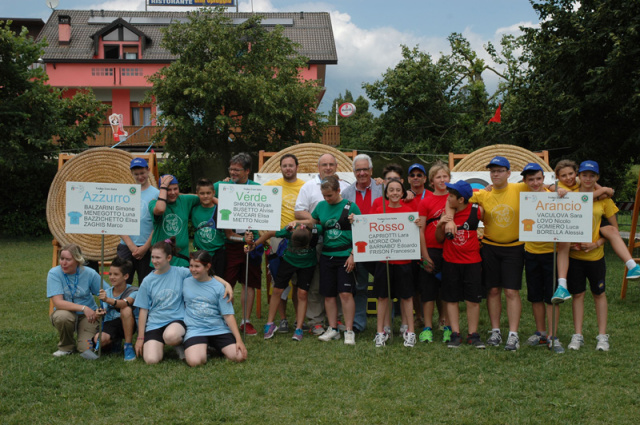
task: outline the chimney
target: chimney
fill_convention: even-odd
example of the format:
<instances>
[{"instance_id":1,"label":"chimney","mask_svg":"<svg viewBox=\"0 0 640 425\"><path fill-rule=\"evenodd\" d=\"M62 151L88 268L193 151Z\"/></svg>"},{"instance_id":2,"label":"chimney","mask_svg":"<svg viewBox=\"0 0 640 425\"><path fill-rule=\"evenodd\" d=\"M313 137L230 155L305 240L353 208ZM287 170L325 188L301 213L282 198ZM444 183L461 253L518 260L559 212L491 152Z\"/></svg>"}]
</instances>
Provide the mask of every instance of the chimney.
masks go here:
<instances>
[{"instance_id":1,"label":"chimney","mask_svg":"<svg viewBox=\"0 0 640 425\"><path fill-rule=\"evenodd\" d=\"M70 44L71 33L70 16L64 15L59 15L59 45L66 45Z\"/></svg>"}]
</instances>

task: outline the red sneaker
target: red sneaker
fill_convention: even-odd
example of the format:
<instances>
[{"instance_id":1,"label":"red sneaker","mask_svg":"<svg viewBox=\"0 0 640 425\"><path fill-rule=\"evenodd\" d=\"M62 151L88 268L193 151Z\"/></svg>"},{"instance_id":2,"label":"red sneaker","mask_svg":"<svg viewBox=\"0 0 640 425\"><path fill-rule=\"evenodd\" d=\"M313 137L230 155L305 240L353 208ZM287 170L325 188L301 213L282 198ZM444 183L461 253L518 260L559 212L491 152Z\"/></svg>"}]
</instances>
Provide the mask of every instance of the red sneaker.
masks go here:
<instances>
[{"instance_id":1,"label":"red sneaker","mask_svg":"<svg viewBox=\"0 0 640 425\"><path fill-rule=\"evenodd\" d=\"M254 336L257 335L257 331L250 322L246 322L246 323L241 325L239 329L241 333L243 333L245 325L246 325L246 335Z\"/></svg>"}]
</instances>

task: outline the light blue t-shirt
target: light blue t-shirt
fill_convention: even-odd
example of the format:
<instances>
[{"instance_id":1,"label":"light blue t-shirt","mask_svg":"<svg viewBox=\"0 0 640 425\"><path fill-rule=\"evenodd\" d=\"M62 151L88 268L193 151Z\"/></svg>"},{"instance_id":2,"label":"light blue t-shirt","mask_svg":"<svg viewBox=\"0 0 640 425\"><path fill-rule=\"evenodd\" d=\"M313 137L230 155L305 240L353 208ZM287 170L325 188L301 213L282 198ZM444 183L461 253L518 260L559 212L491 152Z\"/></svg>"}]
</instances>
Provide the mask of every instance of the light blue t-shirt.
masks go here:
<instances>
[{"instance_id":1,"label":"light blue t-shirt","mask_svg":"<svg viewBox=\"0 0 640 425\"><path fill-rule=\"evenodd\" d=\"M168 272L159 275L154 272L146 276L141 285L134 303L135 307L147 309L148 313L145 331L148 331L161 328L174 321L184 319L184 303L182 294L183 280L191 275L189 269L181 267L171 266Z\"/></svg>"},{"instance_id":2,"label":"light blue t-shirt","mask_svg":"<svg viewBox=\"0 0 640 425\"><path fill-rule=\"evenodd\" d=\"M149 210L149 203L152 201L157 199L159 195L159 190L153 186L150 185L149 187L141 192L141 210L140 229L141 233L138 235L131 235L130 237L136 246L141 246L145 244L153 230L153 217ZM124 244L125 242L121 240L120 244Z\"/></svg>"},{"instance_id":3,"label":"light blue t-shirt","mask_svg":"<svg viewBox=\"0 0 640 425\"><path fill-rule=\"evenodd\" d=\"M190 277L184 280L183 287L183 294L185 306L185 315L184 319L187 329L184 340L198 336L209 336L230 333L232 332L226 323L223 315L234 315L233 303L229 303L224 297L225 287L221 282L214 278L206 282L200 282L192 277Z\"/></svg>"},{"instance_id":4,"label":"light blue t-shirt","mask_svg":"<svg viewBox=\"0 0 640 425\"><path fill-rule=\"evenodd\" d=\"M101 303L103 307L106 311L104 318L104 322L114 320L120 317L120 312L114 308L110 303ZM115 298L113 292L113 287L110 287L105 290L107 298L114 298L117 300L123 300L122 296L128 288L132 287L132 285L127 284L124 292ZM126 298L134 298L134 303L138 293L138 289L129 293ZM136 324L138 319L139 313L139 308L134 308L133 311L136 322Z\"/></svg>"},{"instance_id":5,"label":"light blue t-shirt","mask_svg":"<svg viewBox=\"0 0 640 425\"><path fill-rule=\"evenodd\" d=\"M47 297L50 298L56 295L63 295L63 300L86 306L94 310L98 309L93 295L99 295L100 284L102 280L96 271L87 267L77 267L77 273L66 275L62 270L61 266L56 266L49 271L47 278ZM76 312L79 316L83 312ZM109 286L105 284L105 289Z\"/></svg>"}]
</instances>

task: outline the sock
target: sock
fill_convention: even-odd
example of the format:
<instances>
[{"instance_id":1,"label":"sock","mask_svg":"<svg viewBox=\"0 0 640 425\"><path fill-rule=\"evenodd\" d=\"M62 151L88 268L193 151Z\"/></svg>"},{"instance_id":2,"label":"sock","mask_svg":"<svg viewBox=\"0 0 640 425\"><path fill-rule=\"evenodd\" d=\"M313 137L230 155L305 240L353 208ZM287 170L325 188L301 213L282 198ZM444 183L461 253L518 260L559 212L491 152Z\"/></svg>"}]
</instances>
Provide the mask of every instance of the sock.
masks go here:
<instances>
[{"instance_id":1,"label":"sock","mask_svg":"<svg viewBox=\"0 0 640 425\"><path fill-rule=\"evenodd\" d=\"M510 331L509 333L509 337L513 336L511 335L518 337L518 333L516 332L514 332Z\"/></svg>"},{"instance_id":2,"label":"sock","mask_svg":"<svg viewBox=\"0 0 640 425\"><path fill-rule=\"evenodd\" d=\"M444 326L444 330L451 330L451 327L449 326Z\"/></svg>"},{"instance_id":3,"label":"sock","mask_svg":"<svg viewBox=\"0 0 640 425\"><path fill-rule=\"evenodd\" d=\"M625 264L628 269L628 270L632 270L633 268L637 266L637 264L633 259L629 259Z\"/></svg>"},{"instance_id":4,"label":"sock","mask_svg":"<svg viewBox=\"0 0 640 425\"><path fill-rule=\"evenodd\" d=\"M274 324L273 320L272 322L269 322L265 324L268 326Z\"/></svg>"},{"instance_id":5,"label":"sock","mask_svg":"<svg viewBox=\"0 0 640 425\"><path fill-rule=\"evenodd\" d=\"M491 332L496 332L501 333L500 329L498 328L493 328Z\"/></svg>"},{"instance_id":6,"label":"sock","mask_svg":"<svg viewBox=\"0 0 640 425\"><path fill-rule=\"evenodd\" d=\"M567 289L567 279L565 278L558 278L558 285L564 288L565 289Z\"/></svg>"},{"instance_id":7,"label":"sock","mask_svg":"<svg viewBox=\"0 0 640 425\"><path fill-rule=\"evenodd\" d=\"M430 327L426 327L422 330L432 330L432 328Z\"/></svg>"}]
</instances>

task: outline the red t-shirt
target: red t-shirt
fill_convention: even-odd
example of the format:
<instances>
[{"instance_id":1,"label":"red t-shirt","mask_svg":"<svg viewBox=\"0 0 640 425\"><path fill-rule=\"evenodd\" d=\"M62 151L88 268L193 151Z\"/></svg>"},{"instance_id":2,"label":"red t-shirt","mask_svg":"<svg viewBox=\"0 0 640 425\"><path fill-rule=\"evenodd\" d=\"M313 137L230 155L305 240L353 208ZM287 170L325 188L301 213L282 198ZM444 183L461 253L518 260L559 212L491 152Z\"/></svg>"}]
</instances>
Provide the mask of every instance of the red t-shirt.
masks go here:
<instances>
[{"instance_id":1,"label":"red t-shirt","mask_svg":"<svg viewBox=\"0 0 640 425\"><path fill-rule=\"evenodd\" d=\"M443 254L443 259L449 263L464 264L468 264L477 263L482 261L480 254L480 246L477 235L477 230L471 230L459 229L456 233L454 239L450 240L445 238ZM455 214L454 218L454 222L457 226L461 226L468 220L472 205L470 202L465 209ZM480 220L480 211L478 207L477 212Z\"/></svg>"},{"instance_id":2,"label":"red t-shirt","mask_svg":"<svg viewBox=\"0 0 640 425\"><path fill-rule=\"evenodd\" d=\"M371 186L364 191L364 198L361 190L355 189L355 204L359 207L361 214L371 214L374 209L371 200Z\"/></svg>"},{"instance_id":3,"label":"red t-shirt","mask_svg":"<svg viewBox=\"0 0 640 425\"><path fill-rule=\"evenodd\" d=\"M443 244L438 243L435 236L436 227L439 221L439 217L444 214L448 196L448 194L442 195L436 195L432 193L428 195L420 202L418 210L420 217L426 217L427 221L431 219L435 219L427 224L425 227L424 232L427 248L436 248L443 249Z\"/></svg>"},{"instance_id":4,"label":"red t-shirt","mask_svg":"<svg viewBox=\"0 0 640 425\"><path fill-rule=\"evenodd\" d=\"M392 208L388 206L388 200L384 200L387 204L385 214L404 213L416 212L410 208L407 204L404 204L401 200L399 208ZM407 264L411 263L411 260L394 260L388 262L391 264ZM377 209L373 209L373 214L383 214L381 202ZM416 231L418 228L416 225Z\"/></svg>"}]
</instances>

